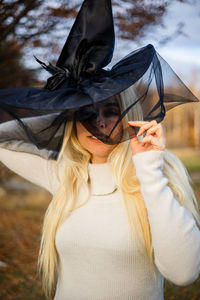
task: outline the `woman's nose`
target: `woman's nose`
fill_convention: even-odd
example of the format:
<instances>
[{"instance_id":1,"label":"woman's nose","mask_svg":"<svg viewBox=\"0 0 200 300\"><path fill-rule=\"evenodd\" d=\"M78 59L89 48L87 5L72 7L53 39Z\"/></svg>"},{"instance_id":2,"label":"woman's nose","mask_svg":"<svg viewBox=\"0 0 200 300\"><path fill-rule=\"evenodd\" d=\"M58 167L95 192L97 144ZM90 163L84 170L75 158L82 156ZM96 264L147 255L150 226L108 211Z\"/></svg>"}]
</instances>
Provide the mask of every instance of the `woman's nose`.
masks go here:
<instances>
[{"instance_id":1,"label":"woman's nose","mask_svg":"<svg viewBox=\"0 0 200 300\"><path fill-rule=\"evenodd\" d=\"M96 121L98 126L102 128L105 128L106 126L105 118L100 114L98 114Z\"/></svg>"}]
</instances>

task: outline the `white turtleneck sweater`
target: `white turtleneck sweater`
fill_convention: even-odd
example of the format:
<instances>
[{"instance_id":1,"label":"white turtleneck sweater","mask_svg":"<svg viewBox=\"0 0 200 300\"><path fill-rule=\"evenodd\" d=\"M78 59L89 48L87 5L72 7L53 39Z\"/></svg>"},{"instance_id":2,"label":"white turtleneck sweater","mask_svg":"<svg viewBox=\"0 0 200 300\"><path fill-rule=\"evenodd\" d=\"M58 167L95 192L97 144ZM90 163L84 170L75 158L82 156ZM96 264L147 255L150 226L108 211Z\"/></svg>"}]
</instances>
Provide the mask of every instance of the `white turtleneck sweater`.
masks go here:
<instances>
[{"instance_id":1,"label":"white turtleneck sweater","mask_svg":"<svg viewBox=\"0 0 200 300\"><path fill-rule=\"evenodd\" d=\"M163 160L163 151L152 151L135 154L132 158L136 168L136 174L141 184L141 188L148 214L152 237L155 259L155 266L156 278L153 277L148 258L140 249L137 237L132 237L124 204L119 192L116 188L112 175L110 163L98 164L89 164L88 169L90 180L90 194L89 201L83 206L73 211L66 221L60 227L56 236L56 245L60 260L58 281L54 300L163 300L163 276L177 285L186 285L192 283L198 276L200 272L200 232L190 212L179 204L168 185L168 181L162 174ZM54 194L58 182L55 175L55 161L42 158L36 155L8 150L0 148L0 159L5 165L16 173ZM82 195L80 190L80 201Z\"/></svg>"}]
</instances>

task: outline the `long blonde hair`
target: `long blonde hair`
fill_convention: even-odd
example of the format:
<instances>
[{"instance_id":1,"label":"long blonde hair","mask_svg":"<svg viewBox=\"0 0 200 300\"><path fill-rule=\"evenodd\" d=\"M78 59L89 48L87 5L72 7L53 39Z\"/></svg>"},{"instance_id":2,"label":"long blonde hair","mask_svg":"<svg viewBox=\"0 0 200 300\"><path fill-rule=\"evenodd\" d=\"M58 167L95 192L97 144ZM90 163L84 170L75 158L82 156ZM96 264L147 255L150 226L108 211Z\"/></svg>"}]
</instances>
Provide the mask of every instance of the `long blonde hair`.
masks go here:
<instances>
[{"instance_id":1,"label":"long blonde hair","mask_svg":"<svg viewBox=\"0 0 200 300\"><path fill-rule=\"evenodd\" d=\"M59 182L57 189L47 209L44 220L38 262L38 269L42 276L44 292L49 299L55 291L58 274L59 260L59 256L56 249L55 239L57 230L62 223L70 214L73 210L78 208L86 203L89 195L88 184L88 175L87 168L90 158L90 153L81 146L76 136L76 132L75 123L69 122L66 127L63 143L57 161L57 175ZM118 144L110 154L107 160L110 162L115 180L123 197L131 230L134 235L137 234L138 240L142 248L148 256L153 270L154 268L154 259L150 228L146 207L141 193L139 180L137 179L134 166L132 160L132 155L129 140ZM189 181L189 177L185 168L179 159L169 151L164 150L164 162L163 173L168 179L168 183L179 203L187 208L193 215L200 227L200 216L197 202ZM120 94L120 103L122 109L130 105L132 101L136 97L132 88L128 88ZM127 120L142 120L142 111L138 102L128 113L122 121L124 125L127 124ZM85 191L85 198L81 204L77 205L78 194L81 186ZM59 170L62 164L62 172Z\"/></svg>"}]
</instances>

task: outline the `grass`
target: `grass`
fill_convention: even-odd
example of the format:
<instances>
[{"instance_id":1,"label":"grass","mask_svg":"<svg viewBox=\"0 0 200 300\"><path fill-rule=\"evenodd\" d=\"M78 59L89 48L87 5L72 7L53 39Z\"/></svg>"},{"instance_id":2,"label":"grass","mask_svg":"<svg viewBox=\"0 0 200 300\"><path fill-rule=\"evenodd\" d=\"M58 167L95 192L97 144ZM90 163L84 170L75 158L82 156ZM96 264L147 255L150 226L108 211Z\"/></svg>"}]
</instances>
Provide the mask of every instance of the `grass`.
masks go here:
<instances>
[{"instance_id":1,"label":"grass","mask_svg":"<svg viewBox=\"0 0 200 300\"><path fill-rule=\"evenodd\" d=\"M177 155L181 160L184 164L188 171L189 172L200 172L200 151L198 150L189 149L185 148L187 149L172 149L171 151Z\"/></svg>"},{"instance_id":2,"label":"grass","mask_svg":"<svg viewBox=\"0 0 200 300\"><path fill-rule=\"evenodd\" d=\"M39 241L43 216L50 197L48 193L41 191L43 192L26 193L28 192L9 192L0 198L1 219L0 226L0 260L6 263L8 267L0 267L0 299L4 300L44 300L45 298L41 290L41 280L36 276L37 258L39 247Z\"/></svg>"},{"instance_id":3,"label":"grass","mask_svg":"<svg viewBox=\"0 0 200 300\"><path fill-rule=\"evenodd\" d=\"M50 194L44 190L40 190L32 192L14 191L7 191L0 187L0 209L1 213L0 232L0 260L6 263L8 267L0 267L0 299L5 300L45 300L44 294L42 293L41 280L36 274L37 258L38 254L42 223L43 217L47 206L51 198ZM200 278L192 284L186 287L178 287L165 280L164 290L165 300L200 300ZM181 151L179 156L185 164L190 173L195 172L200 172L200 156L191 154L184 155ZM200 199L200 177L197 176L194 185L195 193L198 199ZM0 178L5 177L16 176L6 171L0 170Z\"/></svg>"},{"instance_id":4,"label":"grass","mask_svg":"<svg viewBox=\"0 0 200 300\"><path fill-rule=\"evenodd\" d=\"M184 164L189 172L200 172L200 156L195 156L191 157L186 157L182 158L182 160Z\"/></svg>"}]
</instances>

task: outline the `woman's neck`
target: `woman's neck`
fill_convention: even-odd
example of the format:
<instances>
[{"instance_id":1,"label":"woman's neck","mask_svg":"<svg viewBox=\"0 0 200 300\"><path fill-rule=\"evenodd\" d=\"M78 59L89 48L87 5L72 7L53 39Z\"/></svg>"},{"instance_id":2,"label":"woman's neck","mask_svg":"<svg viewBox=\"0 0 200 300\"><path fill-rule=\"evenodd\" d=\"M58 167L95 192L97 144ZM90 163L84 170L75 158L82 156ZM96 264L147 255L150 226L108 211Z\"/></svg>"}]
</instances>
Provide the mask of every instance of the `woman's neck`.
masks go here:
<instances>
[{"instance_id":1,"label":"woman's neck","mask_svg":"<svg viewBox=\"0 0 200 300\"><path fill-rule=\"evenodd\" d=\"M90 163L95 164L102 164L107 162L107 155L106 157L102 157L94 156L90 159Z\"/></svg>"}]
</instances>

